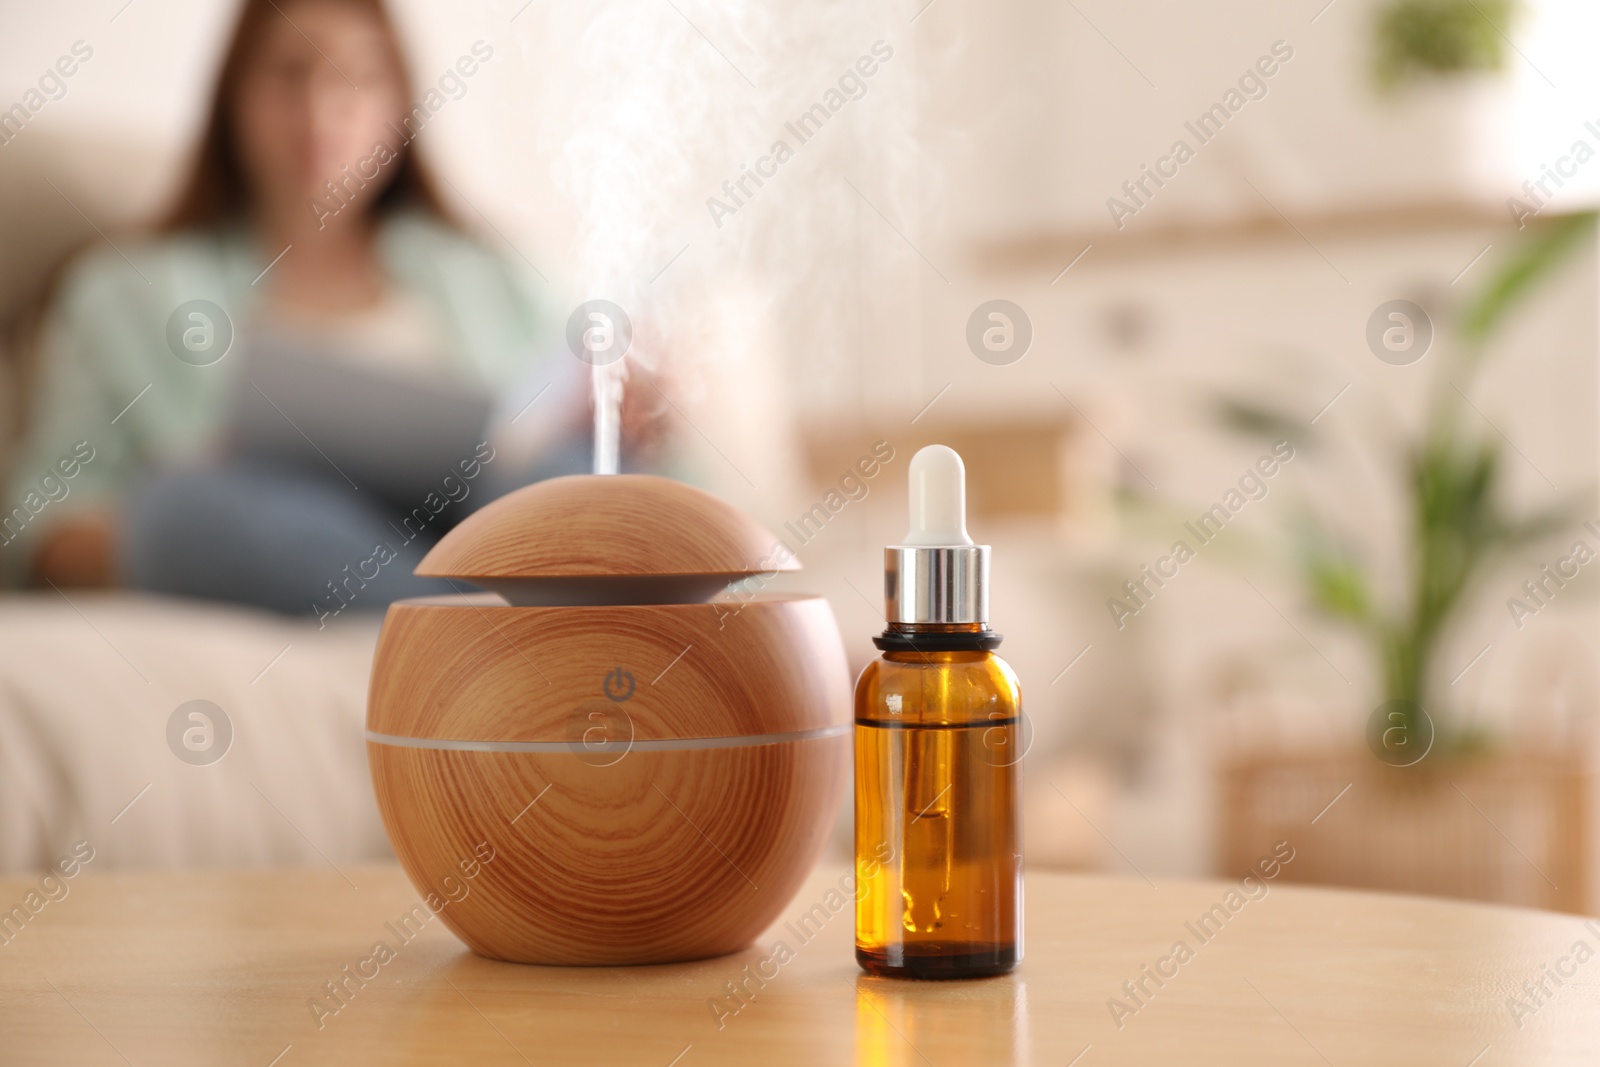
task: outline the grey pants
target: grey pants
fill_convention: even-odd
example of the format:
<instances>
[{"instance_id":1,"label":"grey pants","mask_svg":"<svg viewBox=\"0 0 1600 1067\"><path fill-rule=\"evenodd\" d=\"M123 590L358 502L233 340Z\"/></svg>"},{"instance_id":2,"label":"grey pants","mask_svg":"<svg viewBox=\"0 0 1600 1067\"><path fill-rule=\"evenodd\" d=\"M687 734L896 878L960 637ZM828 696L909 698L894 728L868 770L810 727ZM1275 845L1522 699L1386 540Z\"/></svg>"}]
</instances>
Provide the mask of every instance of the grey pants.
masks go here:
<instances>
[{"instance_id":1,"label":"grey pants","mask_svg":"<svg viewBox=\"0 0 1600 1067\"><path fill-rule=\"evenodd\" d=\"M414 507L409 511L337 480L295 471L231 464L170 470L147 476L127 499L118 563L126 585L144 591L245 604L293 615L326 616L383 609L394 599L477 590L466 582L418 578L411 571L445 531L482 505L524 484L592 469L590 441L582 438L558 443L529 465L508 468L505 460L487 468L464 498L446 503L436 515Z\"/></svg>"},{"instance_id":2,"label":"grey pants","mask_svg":"<svg viewBox=\"0 0 1600 1067\"><path fill-rule=\"evenodd\" d=\"M256 606L287 614L326 617L351 611L380 610L397 598L472 589L465 584L416 577L411 571L447 527L466 515L466 502L448 505L428 526L400 521L402 512L347 486L288 472L226 466L166 472L148 479L128 500L119 563L126 584L141 590Z\"/></svg>"}]
</instances>

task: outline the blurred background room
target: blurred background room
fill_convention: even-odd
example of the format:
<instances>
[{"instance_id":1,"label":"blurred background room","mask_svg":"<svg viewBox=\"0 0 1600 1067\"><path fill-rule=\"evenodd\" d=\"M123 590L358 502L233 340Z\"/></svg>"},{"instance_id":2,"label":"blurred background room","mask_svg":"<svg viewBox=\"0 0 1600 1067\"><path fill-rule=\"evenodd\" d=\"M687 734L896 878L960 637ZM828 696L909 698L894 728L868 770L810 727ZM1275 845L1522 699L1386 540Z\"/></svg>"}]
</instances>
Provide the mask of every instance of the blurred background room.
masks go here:
<instances>
[{"instance_id":1,"label":"blurred background room","mask_svg":"<svg viewBox=\"0 0 1600 1067\"><path fill-rule=\"evenodd\" d=\"M387 856L361 740L366 684L384 596L409 594L406 554L366 598L321 600L340 578L343 487L195 483L244 431L225 375L274 348L368 350L413 386L393 411L443 410L462 381L483 392L493 456L460 512L531 478L587 469L592 385L624 376L622 467L685 477L790 532L804 570L781 581L828 596L858 669L882 626L881 549L905 533L905 462L925 443L946 442L966 457L973 537L994 547L993 620L1025 688L1027 862L1147 878L1234 876L1286 838L1298 851L1284 878L1595 911L1597 834L1591 769L1600 696L1597 466L1600 74L1588 53L1600 15L1577 0L1296 0L842 3L389 2L393 41L377 6L350 0L254 3L231 81L224 71L241 6L192 0L99 0L0 11L0 551L0 873L34 870L93 827L98 870L186 865L338 864ZM632 338L625 361L600 375L568 350L570 324L597 299L622 309ZM241 201L196 215L196 163L216 144ZM337 423L383 423L387 393L359 392ZM193 325L237 341L212 358L182 340ZM327 538L270 564L313 527ZM372 161L370 127L396 158Z\"/></svg>"}]
</instances>

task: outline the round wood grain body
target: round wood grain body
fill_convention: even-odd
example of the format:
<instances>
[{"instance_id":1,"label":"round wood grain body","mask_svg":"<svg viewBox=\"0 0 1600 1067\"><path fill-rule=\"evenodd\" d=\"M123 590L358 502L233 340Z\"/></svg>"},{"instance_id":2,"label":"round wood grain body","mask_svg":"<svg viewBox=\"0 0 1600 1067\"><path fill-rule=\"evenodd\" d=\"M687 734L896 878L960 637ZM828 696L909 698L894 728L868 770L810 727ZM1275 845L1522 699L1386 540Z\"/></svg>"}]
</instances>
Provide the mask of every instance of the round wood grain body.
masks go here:
<instances>
[{"instance_id":1,"label":"round wood grain body","mask_svg":"<svg viewBox=\"0 0 1600 1067\"><path fill-rule=\"evenodd\" d=\"M520 963L617 965L691 960L741 950L781 912L818 857L836 813L849 765L850 681L842 643L826 600L804 596L770 596L746 603L542 608L504 606L493 598L428 598L391 606L375 658L368 713L369 758L379 807L396 853L418 891L446 901L438 917L481 955ZM460 877L463 862L477 867L471 882Z\"/></svg>"},{"instance_id":2,"label":"round wood grain body","mask_svg":"<svg viewBox=\"0 0 1600 1067\"><path fill-rule=\"evenodd\" d=\"M613 765L594 765L573 754L442 751L368 745L378 801L401 864L418 890L448 899L446 875L470 891L444 906L438 915L471 949L487 957L529 964L618 965L685 961L740 951L777 917L815 864L837 810L848 756L847 734L817 739L756 746L662 752L631 752ZM495 855L468 884L459 865L486 842Z\"/></svg>"},{"instance_id":3,"label":"round wood grain body","mask_svg":"<svg viewBox=\"0 0 1600 1067\"><path fill-rule=\"evenodd\" d=\"M853 682L828 601L814 595L760 595L747 602L569 607L509 607L494 596L417 598L390 605L375 654L368 703L368 730L384 734L420 738L539 742L569 740L573 723L585 721L592 701L604 701L625 714L638 739L707 738L778 734L851 724Z\"/></svg>"}]
</instances>

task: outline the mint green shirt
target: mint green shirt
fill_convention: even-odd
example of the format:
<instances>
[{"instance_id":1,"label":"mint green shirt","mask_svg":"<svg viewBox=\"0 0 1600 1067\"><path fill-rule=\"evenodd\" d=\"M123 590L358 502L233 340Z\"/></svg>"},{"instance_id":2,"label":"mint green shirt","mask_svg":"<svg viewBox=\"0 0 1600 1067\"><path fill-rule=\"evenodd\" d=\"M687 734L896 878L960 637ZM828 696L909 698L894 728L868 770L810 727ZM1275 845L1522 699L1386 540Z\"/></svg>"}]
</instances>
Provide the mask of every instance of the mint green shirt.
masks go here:
<instances>
[{"instance_id":1,"label":"mint green shirt","mask_svg":"<svg viewBox=\"0 0 1600 1067\"><path fill-rule=\"evenodd\" d=\"M239 331L257 315L266 282L252 284L272 260L246 232L183 234L140 242L124 240L85 255L71 267L42 332L41 367L26 438L16 453L0 508L0 574L13 584L24 576L40 533L65 516L114 503L136 475L155 465L197 458L219 437L232 395ZM380 264L391 286L423 302L440 331L446 371L502 392L547 373L549 381L565 373L534 283L471 238L429 217L401 212L382 223L377 240ZM176 357L167 342L168 319L179 305L194 299L210 300L226 310L237 334L228 356L209 366L195 366Z\"/></svg>"}]
</instances>

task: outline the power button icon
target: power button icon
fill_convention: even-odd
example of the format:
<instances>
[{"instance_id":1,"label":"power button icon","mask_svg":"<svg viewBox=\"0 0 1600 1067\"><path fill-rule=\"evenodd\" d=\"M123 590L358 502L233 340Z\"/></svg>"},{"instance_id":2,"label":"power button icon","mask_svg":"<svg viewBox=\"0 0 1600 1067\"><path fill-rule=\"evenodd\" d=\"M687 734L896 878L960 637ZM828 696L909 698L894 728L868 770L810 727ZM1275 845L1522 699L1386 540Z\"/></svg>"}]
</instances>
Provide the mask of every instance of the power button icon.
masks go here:
<instances>
[{"instance_id":1,"label":"power button icon","mask_svg":"<svg viewBox=\"0 0 1600 1067\"><path fill-rule=\"evenodd\" d=\"M622 703L631 698L635 691L636 685L634 677L630 672L618 666L607 674L604 680L603 687L605 696L615 703Z\"/></svg>"}]
</instances>

